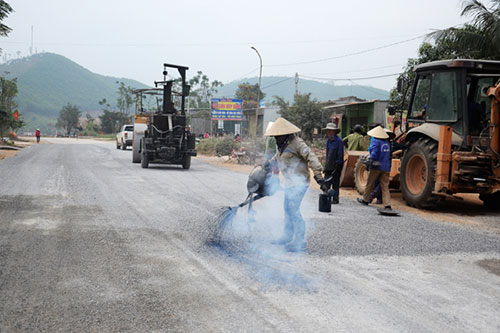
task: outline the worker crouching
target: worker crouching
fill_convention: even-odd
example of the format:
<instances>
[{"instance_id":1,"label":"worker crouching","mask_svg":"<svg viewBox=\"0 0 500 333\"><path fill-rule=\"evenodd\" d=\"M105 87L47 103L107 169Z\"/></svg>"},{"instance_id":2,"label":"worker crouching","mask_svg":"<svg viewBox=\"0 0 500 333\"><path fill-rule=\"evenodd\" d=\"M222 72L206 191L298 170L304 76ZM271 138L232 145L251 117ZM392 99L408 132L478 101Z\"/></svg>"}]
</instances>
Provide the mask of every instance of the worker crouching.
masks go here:
<instances>
[{"instance_id":1,"label":"worker crouching","mask_svg":"<svg viewBox=\"0 0 500 333\"><path fill-rule=\"evenodd\" d=\"M379 180L382 193L382 200L385 210L391 210L391 200L389 188L391 161L391 151L390 144L388 140L389 136L381 126L377 126L366 134L370 135L373 139L369 147L370 155L367 165L368 176L367 185L363 197L356 200L363 204L368 205L371 200L371 194L374 188L376 181Z\"/></svg>"},{"instance_id":2,"label":"worker crouching","mask_svg":"<svg viewBox=\"0 0 500 333\"><path fill-rule=\"evenodd\" d=\"M276 121L271 127L266 130L265 136L270 136L275 137L277 146L277 152L271 160L266 163L266 167L277 165L285 180L285 197L284 202L285 224L282 237L272 242L274 244L286 245L286 251L295 252L304 251L306 247L305 238L305 222L300 211L300 205L309 186L310 181L309 168L313 169L314 177L318 184L322 186L324 182L322 175L323 169L321 164L316 156L301 138L296 135L301 130L285 119L280 117Z\"/></svg>"}]
</instances>

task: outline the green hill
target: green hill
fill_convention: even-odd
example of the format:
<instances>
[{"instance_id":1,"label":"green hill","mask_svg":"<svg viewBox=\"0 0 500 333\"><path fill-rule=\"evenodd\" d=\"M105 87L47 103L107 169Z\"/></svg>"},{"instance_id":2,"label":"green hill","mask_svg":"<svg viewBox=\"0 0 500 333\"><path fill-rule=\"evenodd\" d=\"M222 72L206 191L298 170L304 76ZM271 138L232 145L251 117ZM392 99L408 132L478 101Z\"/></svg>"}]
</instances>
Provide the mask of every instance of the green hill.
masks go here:
<instances>
[{"instance_id":1,"label":"green hill","mask_svg":"<svg viewBox=\"0 0 500 333\"><path fill-rule=\"evenodd\" d=\"M79 107L83 115L87 112L94 113L102 109L97 102L105 98L113 105L117 98L118 81L124 82L125 85L137 88L146 88L147 86L134 80L105 76L93 73L72 61L60 55L49 53L40 53L32 56L14 60L0 65L0 74L7 72L7 78L18 78L18 95L16 99L21 113L27 124L26 130L33 130L36 126L45 131L49 130L49 122L53 125L62 107L69 102ZM53 127L50 131L54 131Z\"/></svg>"},{"instance_id":2,"label":"green hill","mask_svg":"<svg viewBox=\"0 0 500 333\"><path fill-rule=\"evenodd\" d=\"M380 99L384 100L389 98L389 92L380 89L367 86L355 85L335 85L312 80L300 79L298 85L299 93L311 93L311 97L321 101L333 100L341 97L352 96L368 100L376 99ZM295 82L294 77L262 77L262 91L266 94L265 101L271 101L274 96L279 96L288 101L293 101L293 96L295 92ZM218 89L217 97L225 97L229 98L233 97L238 86L238 84L246 82L253 84L258 84L258 77L253 77L231 82Z\"/></svg>"}]
</instances>

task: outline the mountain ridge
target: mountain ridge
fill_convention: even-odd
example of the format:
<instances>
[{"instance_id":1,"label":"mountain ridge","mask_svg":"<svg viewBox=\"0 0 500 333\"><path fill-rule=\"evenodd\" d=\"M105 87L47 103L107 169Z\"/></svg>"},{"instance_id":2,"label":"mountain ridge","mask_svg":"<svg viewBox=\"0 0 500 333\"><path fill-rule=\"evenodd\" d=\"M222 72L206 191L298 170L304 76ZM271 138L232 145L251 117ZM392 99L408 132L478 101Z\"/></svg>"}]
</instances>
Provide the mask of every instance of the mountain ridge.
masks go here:
<instances>
[{"instance_id":1,"label":"mountain ridge","mask_svg":"<svg viewBox=\"0 0 500 333\"><path fill-rule=\"evenodd\" d=\"M106 76L91 72L82 66L63 56L52 53L41 53L28 57L12 60L4 64L0 64L0 73L8 72L7 78L17 78L18 93L16 100L19 109L27 125L25 130L32 130L38 126L46 130L51 127L47 124L55 122L62 107L68 103L78 106L82 113L97 113L101 108L98 102L104 98L113 105L117 98L118 81L135 88L145 88L149 86L131 79Z\"/></svg>"},{"instance_id":2,"label":"mountain ridge","mask_svg":"<svg viewBox=\"0 0 500 333\"><path fill-rule=\"evenodd\" d=\"M311 93L311 98L320 101L334 100L341 97L354 96L367 100L381 99L384 100L389 98L389 92L384 90L372 87L360 85L336 85L329 83L325 83L313 80L303 79L299 79L298 86L299 93ZM275 96L279 96L292 103L295 92L295 82L294 77L270 76L262 77L261 88L262 92L266 94L265 101L271 101ZM218 90L214 97L221 98L234 96L237 86L242 83L258 84L258 77L252 77L233 81L226 84Z\"/></svg>"}]
</instances>

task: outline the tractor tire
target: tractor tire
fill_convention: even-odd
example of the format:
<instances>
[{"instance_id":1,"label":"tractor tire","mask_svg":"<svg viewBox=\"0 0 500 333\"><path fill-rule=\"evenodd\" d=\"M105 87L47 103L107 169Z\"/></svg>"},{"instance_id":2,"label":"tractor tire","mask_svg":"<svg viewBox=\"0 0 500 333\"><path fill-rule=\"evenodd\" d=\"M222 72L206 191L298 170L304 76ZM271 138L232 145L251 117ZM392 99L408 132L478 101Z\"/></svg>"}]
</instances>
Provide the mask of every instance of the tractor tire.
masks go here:
<instances>
[{"instance_id":1,"label":"tractor tire","mask_svg":"<svg viewBox=\"0 0 500 333\"><path fill-rule=\"evenodd\" d=\"M120 149L120 146L118 140L116 140L116 149Z\"/></svg>"},{"instance_id":2,"label":"tractor tire","mask_svg":"<svg viewBox=\"0 0 500 333\"><path fill-rule=\"evenodd\" d=\"M432 194L435 183L435 176L437 161L437 143L433 140L429 138L421 138L412 143L404 155L401 164L401 174L400 179L402 195L406 203L410 206L418 208L435 208L440 199L439 197Z\"/></svg>"},{"instance_id":3,"label":"tractor tire","mask_svg":"<svg viewBox=\"0 0 500 333\"><path fill-rule=\"evenodd\" d=\"M483 201L483 205L489 209L498 210L500 209L500 190L496 192L491 194L481 194L479 195L479 199Z\"/></svg>"},{"instance_id":4,"label":"tractor tire","mask_svg":"<svg viewBox=\"0 0 500 333\"><path fill-rule=\"evenodd\" d=\"M366 166L363 162L363 158L361 156L356 162L354 172L354 179L355 187L358 193L362 195L363 195L366 189L368 178L368 171L366 170Z\"/></svg>"},{"instance_id":5,"label":"tractor tire","mask_svg":"<svg viewBox=\"0 0 500 333\"><path fill-rule=\"evenodd\" d=\"M141 144L141 167L144 168L148 168L149 164L149 157L145 149L144 139L143 141L142 139Z\"/></svg>"},{"instance_id":6,"label":"tractor tire","mask_svg":"<svg viewBox=\"0 0 500 333\"><path fill-rule=\"evenodd\" d=\"M182 167L187 170L190 169L191 161L191 157L190 155L186 155L183 160Z\"/></svg>"},{"instance_id":7,"label":"tractor tire","mask_svg":"<svg viewBox=\"0 0 500 333\"><path fill-rule=\"evenodd\" d=\"M141 162L141 155L139 151L139 142L138 144L137 140L133 140L132 147L132 163L137 163Z\"/></svg>"},{"instance_id":8,"label":"tractor tire","mask_svg":"<svg viewBox=\"0 0 500 333\"><path fill-rule=\"evenodd\" d=\"M126 150L127 148L126 142L125 144L122 140L121 147L122 150Z\"/></svg>"}]
</instances>

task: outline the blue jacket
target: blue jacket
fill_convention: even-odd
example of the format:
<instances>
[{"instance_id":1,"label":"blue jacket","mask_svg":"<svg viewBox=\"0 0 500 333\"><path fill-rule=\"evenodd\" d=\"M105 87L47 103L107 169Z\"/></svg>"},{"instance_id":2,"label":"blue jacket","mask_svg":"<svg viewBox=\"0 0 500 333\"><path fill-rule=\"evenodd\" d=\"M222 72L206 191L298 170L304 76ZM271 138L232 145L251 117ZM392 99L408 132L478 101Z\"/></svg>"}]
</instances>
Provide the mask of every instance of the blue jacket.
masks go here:
<instances>
[{"instance_id":1,"label":"blue jacket","mask_svg":"<svg viewBox=\"0 0 500 333\"><path fill-rule=\"evenodd\" d=\"M326 146L326 162L324 170L327 171L332 171L338 168L342 168L344 160L344 144L342 139L337 135L335 135L332 140L327 139Z\"/></svg>"},{"instance_id":2,"label":"blue jacket","mask_svg":"<svg viewBox=\"0 0 500 333\"><path fill-rule=\"evenodd\" d=\"M375 170L379 170L389 172L391 168L391 155L390 144L388 140L383 139L373 138L372 143L371 141L369 152L370 150L370 158L380 163L380 165L375 166L371 167Z\"/></svg>"}]
</instances>

